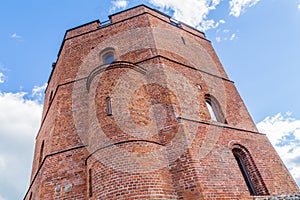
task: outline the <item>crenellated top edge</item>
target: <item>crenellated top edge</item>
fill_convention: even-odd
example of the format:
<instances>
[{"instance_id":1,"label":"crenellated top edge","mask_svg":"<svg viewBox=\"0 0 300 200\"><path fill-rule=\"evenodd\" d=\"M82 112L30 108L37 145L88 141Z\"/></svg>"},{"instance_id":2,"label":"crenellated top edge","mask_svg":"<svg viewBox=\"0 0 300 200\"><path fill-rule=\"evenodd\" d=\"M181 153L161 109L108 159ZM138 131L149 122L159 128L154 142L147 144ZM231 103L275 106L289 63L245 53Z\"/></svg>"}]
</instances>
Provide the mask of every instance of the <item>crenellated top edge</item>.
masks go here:
<instances>
[{"instance_id":1,"label":"crenellated top edge","mask_svg":"<svg viewBox=\"0 0 300 200\"><path fill-rule=\"evenodd\" d=\"M108 16L109 20L101 22L98 20L93 21L67 30L64 39L65 40L93 31L108 25L117 23L134 17L139 15L146 14L146 13L154 16L160 18L160 19L186 31L188 31L199 36L203 38L205 38L205 34L202 32L184 23L174 19L158 10L149 7L145 5L138 5L138 6L122 11L116 13Z\"/></svg>"}]
</instances>

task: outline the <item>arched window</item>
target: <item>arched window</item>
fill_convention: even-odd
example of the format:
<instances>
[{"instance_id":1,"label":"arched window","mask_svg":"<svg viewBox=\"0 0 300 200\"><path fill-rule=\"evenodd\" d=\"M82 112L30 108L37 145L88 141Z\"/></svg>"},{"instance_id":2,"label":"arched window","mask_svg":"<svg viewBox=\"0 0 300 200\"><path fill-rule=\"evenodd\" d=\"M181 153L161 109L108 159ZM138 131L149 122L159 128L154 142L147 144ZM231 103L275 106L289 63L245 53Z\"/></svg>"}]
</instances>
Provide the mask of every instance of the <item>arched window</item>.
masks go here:
<instances>
[{"instance_id":1,"label":"arched window","mask_svg":"<svg viewBox=\"0 0 300 200\"><path fill-rule=\"evenodd\" d=\"M103 64L109 64L115 61L114 50L113 48L107 48L101 52L100 56Z\"/></svg>"},{"instance_id":2,"label":"arched window","mask_svg":"<svg viewBox=\"0 0 300 200\"><path fill-rule=\"evenodd\" d=\"M208 94L206 95L205 96L205 102L210 115L212 121L217 121L223 123L227 123L224 116L220 106L217 100L212 96Z\"/></svg>"},{"instance_id":3,"label":"arched window","mask_svg":"<svg viewBox=\"0 0 300 200\"><path fill-rule=\"evenodd\" d=\"M109 64L113 62L114 62L114 56L113 52L109 52L103 55L103 60L104 64Z\"/></svg>"},{"instance_id":4,"label":"arched window","mask_svg":"<svg viewBox=\"0 0 300 200\"><path fill-rule=\"evenodd\" d=\"M43 158L44 148L44 141L43 139L40 149L39 162L39 166L41 163Z\"/></svg>"},{"instance_id":5,"label":"arched window","mask_svg":"<svg viewBox=\"0 0 300 200\"><path fill-rule=\"evenodd\" d=\"M269 194L267 189L257 168L250 154L246 148L240 145L235 145L232 151L241 172L251 195L267 195Z\"/></svg>"},{"instance_id":6,"label":"arched window","mask_svg":"<svg viewBox=\"0 0 300 200\"><path fill-rule=\"evenodd\" d=\"M206 100L205 103L206 101L206 105L210 114L212 122L213 121L219 121L217 118L216 114L212 106L210 101Z\"/></svg>"}]
</instances>

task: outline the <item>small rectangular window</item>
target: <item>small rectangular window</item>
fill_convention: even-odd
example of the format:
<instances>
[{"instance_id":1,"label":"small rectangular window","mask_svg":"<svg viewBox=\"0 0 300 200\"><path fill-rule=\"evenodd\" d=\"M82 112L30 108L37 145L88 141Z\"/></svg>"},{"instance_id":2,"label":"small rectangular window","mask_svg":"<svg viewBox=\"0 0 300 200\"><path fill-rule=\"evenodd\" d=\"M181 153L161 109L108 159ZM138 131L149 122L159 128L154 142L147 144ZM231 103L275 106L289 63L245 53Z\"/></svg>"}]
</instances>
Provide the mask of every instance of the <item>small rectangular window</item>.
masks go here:
<instances>
[{"instance_id":1,"label":"small rectangular window","mask_svg":"<svg viewBox=\"0 0 300 200\"><path fill-rule=\"evenodd\" d=\"M110 97L108 97L106 98L107 110L107 114L108 116L112 115L111 101Z\"/></svg>"},{"instance_id":2,"label":"small rectangular window","mask_svg":"<svg viewBox=\"0 0 300 200\"><path fill-rule=\"evenodd\" d=\"M92 197L92 191L93 193L92 188L92 171L93 170L89 169L89 175L88 173L89 183L89 197Z\"/></svg>"},{"instance_id":3,"label":"small rectangular window","mask_svg":"<svg viewBox=\"0 0 300 200\"><path fill-rule=\"evenodd\" d=\"M51 102L53 97L53 91L51 91L49 99L49 102Z\"/></svg>"}]
</instances>

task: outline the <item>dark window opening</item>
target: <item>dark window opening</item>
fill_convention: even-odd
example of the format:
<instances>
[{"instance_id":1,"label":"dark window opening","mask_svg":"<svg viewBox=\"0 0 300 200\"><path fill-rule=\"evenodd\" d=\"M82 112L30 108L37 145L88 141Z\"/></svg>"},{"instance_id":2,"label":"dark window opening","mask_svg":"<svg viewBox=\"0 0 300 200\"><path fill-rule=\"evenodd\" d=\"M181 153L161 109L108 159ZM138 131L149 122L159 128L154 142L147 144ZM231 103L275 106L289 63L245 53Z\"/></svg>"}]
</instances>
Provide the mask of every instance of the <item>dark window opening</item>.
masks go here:
<instances>
[{"instance_id":1,"label":"dark window opening","mask_svg":"<svg viewBox=\"0 0 300 200\"><path fill-rule=\"evenodd\" d=\"M251 195L257 195L257 191L255 189L253 184L251 180L248 172L242 159L239 154L234 153L234 156L236 160L241 171L247 185Z\"/></svg>"},{"instance_id":2,"label":"dark window opening","mask_svg":"<svg viewBox=\"0 0 300 200\"><path fill-rule=\"evenodd\" d=\"M111 101L110 97L108 97L106 98L107 110L107 114L108 116L112 115L112 112Z\"/></svg>"},{"instance_id":3,"label":"dark window opening","mask_svg":"<svg viewBox=\"0 0 300 200\"><path fill-rule=\"evenodd\" d=\"M269 193L260 174L258 169L255 164L254 161L249 152L246 148L240 145L235 145L235 147L232 151L246 184L251 195L268 195Z\"/></svg>"},{"instance_id":4,"label":"dark window opening","mask_svg":"<svg viewBox=\"0 0 300 200\"><path fill-rule=\"evenodd\" d=\"M89 197L92 197L92 191L93 193L92 186L92 171L93 170L89 169L89 174L87 175L89 175L88 179L89 177Z\"/></svg>"},{"instance_id":5,"label":"dark window opening","mask_svg":"<svg viewBox=\"0 0 300 200\"><path fill-rule=\"evenodd\" d=\"M39 166L41 164L43 157L44 146L44 142L43 140L41 146L40 151L39 162Z\"/></svg>"},{"instance_id":6,"label":"dark window opening","mask_svg":"<svg viewBox=\"0 0 300 200\"><path fill-rule=\"evenodd\" d=\"M53 97L53 91L51 91L49 99L49 102L51 102Z\"/></svg>"},{"instance_id":7,"label":"dark window opening","mask_svg":"<svg viewBox=\"0 0 300 200\"><path fill-rule=\"evenodd\" d=\"M182 41L185 46L186 44L185 40L183 36L181 36Z\"/></svg>"}]
</instances>

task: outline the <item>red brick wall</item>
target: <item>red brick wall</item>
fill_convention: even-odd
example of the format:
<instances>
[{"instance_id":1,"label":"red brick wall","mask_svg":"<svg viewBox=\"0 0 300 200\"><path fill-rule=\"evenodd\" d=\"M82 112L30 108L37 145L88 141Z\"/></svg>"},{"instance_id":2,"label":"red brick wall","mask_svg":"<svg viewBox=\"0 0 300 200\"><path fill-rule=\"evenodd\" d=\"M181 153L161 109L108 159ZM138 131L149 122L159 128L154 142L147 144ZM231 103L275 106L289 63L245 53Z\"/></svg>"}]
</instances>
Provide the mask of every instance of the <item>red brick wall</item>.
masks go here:
<instances>
[{"instance_id":1,"label":"red brick wall","mask_svg":"<svg viewBox=\"0 0 300 200\"><path fill-rule=\"evenodd\" d=\"M98 21L69 30L62 45L56 65L50 77L45 97L42 124L37 136L30 188L24 199L29 199L31 192L33 199L211 199L253 199L249 192L246 184L232 152L232 146L238 144L244 146L252 157L266 187L271 195L283 193L296 193L299 189L265 135L258 133L254 123L235 87L233 82L229 80L210 42L204 38L204 34L184 25L180 26L172 25L168 17L146 7L142 6L111 16L111 25L101 26ZM227 123L212 122L205 102L205 95L210 95L217 100ZM113 48L116 62L108 66L101 63L101 54L107 48ZM112 115L107 116L106 97L111 97ZM44 140L43 161L39 165L40 147ZM88 170L92 172L90 185ZM91 187L93 196L88 196ZM52 92L53 98L49 100Z\"/></svg>"}]
</instances>

